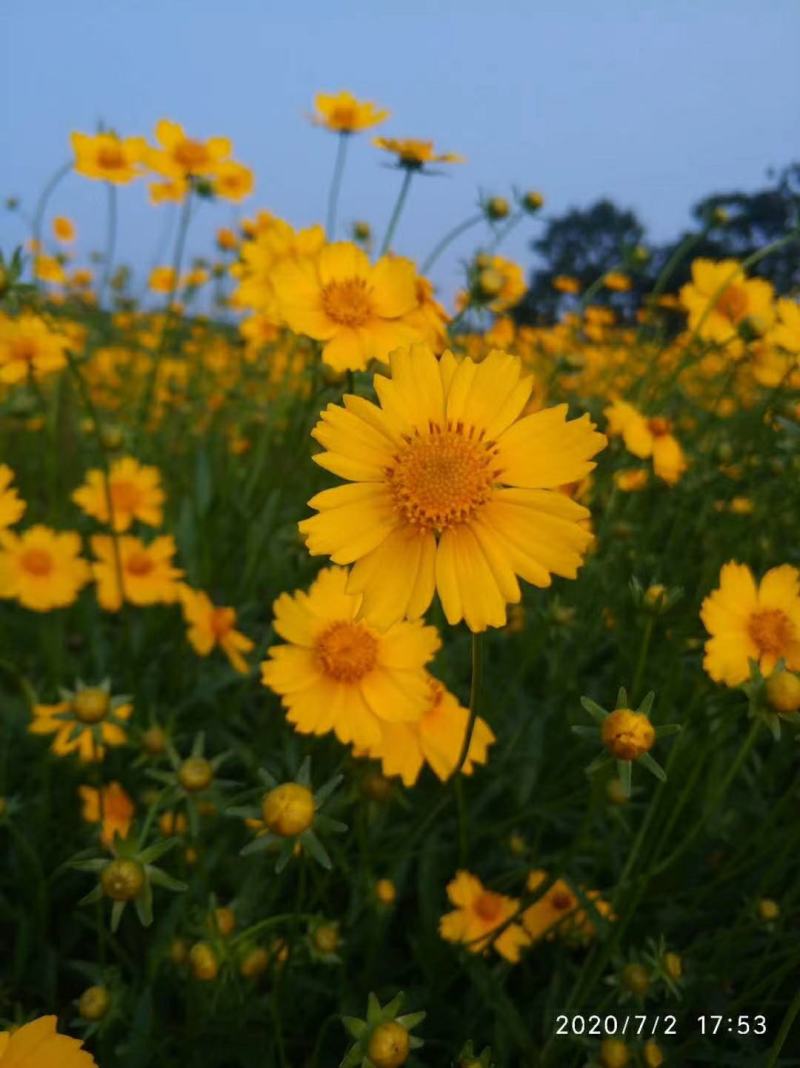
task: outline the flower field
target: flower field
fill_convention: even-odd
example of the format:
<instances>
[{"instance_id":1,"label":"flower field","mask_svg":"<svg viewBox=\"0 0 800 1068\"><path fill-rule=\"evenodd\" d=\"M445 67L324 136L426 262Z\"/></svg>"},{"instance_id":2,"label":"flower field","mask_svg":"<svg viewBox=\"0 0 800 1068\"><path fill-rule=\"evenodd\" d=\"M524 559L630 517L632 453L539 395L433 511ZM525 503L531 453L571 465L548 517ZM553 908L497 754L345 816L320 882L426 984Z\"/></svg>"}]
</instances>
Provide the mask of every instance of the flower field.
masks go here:
<instances>
[{"instance_id":1,"label":"flower field","mask_svg":"<svg viewBox=\"0 0 800 1068\"><path fill-rule=\"evenodd\" d=\"M467 161L428 142L376 135L395 124L383 107L340 91L315 97L321 173L331 173L325 222L303 229L251 204L253 174L224 135L204 140L165 119L147 136L74 132L68 161L43 191L18 204L20 242L0 262L0 1068L589 1068L798 1065L800 609L800 304L765 272L774 254L799 247L797 228L738 260L696 254L719 217L707 219L644 284L647 248L620 247L617 266L589 282L561 273L552 282L557 315L528 315L526 267L503 256L503 241L517 227L536 232L547 212L546 193L481 194L460 225L408 259L394 250L420 184ZM394 209L379 228L343 218L351 139L370 140L398 190ZM138 185L175 223L171 240L148 271L132 271L115 237L126 196ZM58 213L62 179L94 182L98 213L107 213L107 247L93 258L81 242L81 221ZM187 254L198 212L227 218L236 213L201 259ZM452 300L437 287L442 253L463 251L462 286Z\"/></svg>"}]
</instances>

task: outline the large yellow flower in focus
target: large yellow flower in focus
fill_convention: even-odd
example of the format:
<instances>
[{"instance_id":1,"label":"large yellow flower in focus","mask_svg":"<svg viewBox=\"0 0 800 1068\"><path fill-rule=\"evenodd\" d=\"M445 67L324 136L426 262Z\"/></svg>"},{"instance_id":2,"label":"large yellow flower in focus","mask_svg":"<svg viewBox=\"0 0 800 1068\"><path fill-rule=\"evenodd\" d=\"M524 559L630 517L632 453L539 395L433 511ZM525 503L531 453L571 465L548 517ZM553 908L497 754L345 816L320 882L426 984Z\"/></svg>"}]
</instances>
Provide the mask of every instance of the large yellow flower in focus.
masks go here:
<instances>
[{"instance_id":1,"label":"large yellow flower in focus","mask_svg":"<svg viewBox=\"0 0 800 1068\"><path fill-rule=\"evenodd\" d=\"M361 397L346 395L343 407L329 404L312 434L327 450L314 458L320 465L352 483L318 493L309 503L319 514L299 523L311 554L329 554L336 563L353 564L347 591L364 595L362 614L379 627L424 614L437 590L449 623L465 620L473 631L506 624L506 603L521 600L517 575L539 587L550 586L552 574L573 578L593 537L582 525L590 513L557 488L580 480L596 465L589 460L607 443L586 415L567 423L565 404L520 418L534 384L516 357L494 350L478 365L468 358L459 363L449 351L439 361L424 344L392 353L390 378L374 376L380 407Z\"/></svg>"},{"instance_id":2,"label":"large yellow flower in focus","mask_svg":"<svg viewBox=\"0 0 800 1068\"><path fill-rule=\"evenodd\" d=\"M689 316L688 323L690 330L699 329L699 336L707 340L723 344L732 340L738 333L740 327L748 323L757 333L763 333L773 322L775 313L773 307L774 291L771 283L763 279L747 279L738 262L732 259L716 262L706 259L697 259L692 264L692 280L681 288L680 299Z\"/></svg>"},{"instance_id":3,"label":"large yellow flower in focus","mask_svg":"<svg viewBox=\"0 0 800 1068\"><path fill-rule=\"evenodd\" d=\"M367 101L359 101L350 91L341 91L335 94L321 93L316 94L314 101L317 113L311 118L317 125L321 125L334 132L341 133L354 133L377 125L385 121L390 115L389 110L377 108L374 103Z\"/></svg>"},{"instance_id":4,"label":"large yellow flower in focus","mask_svg":"<svg viewBox=\"0 0 800 1068\"><path fill-rule=\"evenodd\" d=\"M101 133L94 136L74 131L71 135L71 142L75 156L75 169L77 173L94 180L103 180L116 184L127 184L142 173L141 164L148 149L146 140L141 137L121 138L112 133Z\"/></svg>"},{"instance_id":5,"label":"large yellow flower in focus","mask_svg":"<svg viewBox=\"0 0 800 1068\"><path fill-rule=\"evenodd\" d=\"M135 520L154 527L162 524L164 493L161 487L160 473L156 467L142 465L133 457L120 457L111 464L107 484L105 472L101 469L93 469L87 472L85 482L73 492L72 499L87 515L107 525L111 520L109 513L109 495L113 516L113 529L118 532L127 531Z\"/></svg>"},{"instance_id":6,"label":"large yellow flower in focus","mask_svg":"<svg viewBox=\"0 0 800 1068\"><path fill-rule=\"evenodd\" d=\"M763 676L768 676L781 658L789 671L800 671L800 571L788 564L768 570L758 586L749 567L733 561L722 566L719 587L704 599L701 609L701 620L711 636L705 644L704 668L713 680L734 687L746 681L749 676L749 661L756 661Z\"/></svg>"},{"instance_id":7,"label":"large yellow flower in focus","mask_svg":"<svg viewBox=\"0 0 800 1068\"><path fill-rule=\"evenodd\" d=\"M75 532L56 532L42 525L36 525L20 534L7 531L0 532L0 598L14 598L25 607L35 611L47 611L72 604L85 584L90 580L91 575L88 563L81 556L81 537Z\"/></svg>"},{"instance_id":8,"label":"large yellow flower in focus","mask_svg":"<svg viewBox=\"0 0 800 1068\"><path fill-rule=\"evenodd\" d=\"M82 1041L56 1032L57 1016L44 1016L27 1024L12 1032L0 1032L0 1068L97 1068L94 1058L82 1048Z\"/></svg>"},{"instance_id":9,"label":"large yellow flower in focus","mask_svg":"<svg viewBox=\"0 0 800 1068\"><path fill-rule=\"evenodd\" d=\"M415 623L399 623L381 633L357 618L361 597L346 592L347 572L342 568L329 568L321 572L307 592L284 593L274 602L274 630L290 644L270 647L268 660L262 663L262 683L281 696L289 720L300 733L321 734L333 731L340 741L368 751L381 744L383 723L418 720L425 712L431 696L424 667L439 647L439 638L435 628Z\"/></svg>"},{"instance_id":10,"label":"large yellow flower in focus","mask_svg":"<svg viewBox=\"0 0 800 1068\"><path fill-rule=\"evenodd\" d=\"M373 266L364 252L352 243L341 242L324 246L316 256L281 264L275 270L273 285L277 311L292 331L324 342L323 360L337 371L365 369L371 359L384 360L393 349L421 338L419 330L401 319L417 307L416 271L409 260L385 256Z\"/></svg>"}]
</instances>

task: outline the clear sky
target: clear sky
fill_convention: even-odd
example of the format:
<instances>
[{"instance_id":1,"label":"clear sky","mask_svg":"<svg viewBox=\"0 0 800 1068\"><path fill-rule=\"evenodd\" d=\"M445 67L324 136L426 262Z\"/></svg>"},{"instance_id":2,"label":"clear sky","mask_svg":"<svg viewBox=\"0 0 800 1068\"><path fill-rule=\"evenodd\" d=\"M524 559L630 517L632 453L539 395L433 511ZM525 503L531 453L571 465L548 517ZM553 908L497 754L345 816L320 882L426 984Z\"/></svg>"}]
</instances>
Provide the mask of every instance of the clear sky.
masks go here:
<instances>
[{"instance_id":1,"label":"clear sky","mask_svg":"<svg viewBox=\"0 0 800 1068\"><path fill-rule=\"evenodd\" d=\"M672 236L688 224L690 204L707 192L758 188L767 169L800 158L800 2L796 0L437 0L302 2L252 0L4 0L0 4L0 196L20 195L29 209L48 176L69 157L68 136L73 128L92 132L100 121L124 134L150 134L158 117L173 117L199 138L221 133L233 138L235 156L256 170L257 188L245 211L267 208L300 225L323 220L336 138L306 121L315 91L345 88L392 109L382 133L433 139L439 147L467 155L468 164L449 168L446 177L416 179L395 243L397 251L422 258L443 232L473 211L477 192L509 193L512 185L542 190L550 213L606 196L639 212L655 242ZM341 220L368 219L380 234L389 216L400 178L365 135L353 143L341 201ZM149 264L170 207L149 208L144 185L122 189L120 249L139 268ZM53 201L53 212L71 215L79 226L83 253L102 244L105 192L98 184L70 175ZM231 208L221 204L203 207L190 242L191 254L206 252L214 227L231 222ZM441 262L436 276L451 291L459 259L472 245L468 238ZM3 211L0 215L0 246L6 249L26 236L19 222ZM538 224L528 222L508 244L509 253L530 262L527 244Z\"/></svg>"}]
</instances>

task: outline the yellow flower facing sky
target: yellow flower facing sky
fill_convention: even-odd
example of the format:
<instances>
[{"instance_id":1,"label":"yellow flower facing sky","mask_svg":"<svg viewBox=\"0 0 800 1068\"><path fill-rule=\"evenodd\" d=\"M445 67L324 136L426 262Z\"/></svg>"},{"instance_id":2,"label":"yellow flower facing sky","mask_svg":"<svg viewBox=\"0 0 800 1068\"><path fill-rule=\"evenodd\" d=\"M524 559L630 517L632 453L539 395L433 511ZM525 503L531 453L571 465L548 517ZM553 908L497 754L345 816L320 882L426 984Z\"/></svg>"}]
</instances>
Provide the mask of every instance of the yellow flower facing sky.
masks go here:
<instances>
[{"instance_id":1,"label":"yellow flower facing sky","mask_svg":"<svg viewBox=\"0 0 800 1068\"><path fill-rule=\"evenodd\" d=\"M43 525L36 525L19 534L9 531L0 531L0 598L12 598L31 610L44 612L71 605L92 576L88 564L81 555L81 537L75 532L56 532Z\"/></svg>"},{"instance_id":2,"label":"yellow flower facing sky","mask_svg":"<svg viewBox=\"0 0 800 1068\"><path fill-rule=\"evenodd\" d=\"M137 537L123 535L117 538L123 591L120 590L114 539L108 535L96 535L91 538L91 545L95 558L91 566L97 586L97 596L101 607L108 611L119 611L123 600L139 606L176 603L179 596L179 581L184 574L172 562L176 549L174 539L168 535L157 537L148 546Z\"/></svg>"},{"instance_id":3,"label":"yellow flower facing sky","mask_svg":"<svg viewBox=\"0 0 800 1068\"><path fill-rule=\"evenodd\" d=\"M465 158L455 152L435 153L433 142L424 140L377 137L372 140L374 145L384 151L394 154L396 158L396 163L400 167L412 170L421 170L426 164L439 163L465 163Z\"/></svg>"},{"instance_id":4,"label":"yellow flower facing sky","mask_svg":"<svg viewBox=\"0 0 800 1068\"><path fill-rule=\"evenodd\" d=\"M187 627L187 638L199 656L208 656L216 646L224 652L232 666L239 673L246 674L249 668L243 654L250 653L255 643L236 629L237 614L234 608L214 605L206 593L183 586L180 592L180 598Z\"/></svg>"},{"instance_id":5,"label":"yellow flower facing sky","mask_svg":"<svg viewBox=\"0 0 800 1068\"><path fill-rule=\"evenodd\" d=\"M477 877L463 870L457 872L455 878L447 885L447 894L450 901L457 908L441 917L439 927L440 936L447 941L465 944L470 952L478 953L487 950L490 945L509 962L515 963L519 960L521 949L529 944L529 937L518 922L507 923L518 910L520 904L516 899L486 889ZM507 924L493 940L493 933Z\"/></svg>"},{"instance_id":6,"label":"yellow flower facing sky","mask_svg":"<svg viewBox=\"0 0 800 1068\"><path fill-rule=\"evenodd\" d=\"M701 607L701 619L710 636L705 645L704 668L713 680L734 687L746 681L750 675L749 662L753 659L758 665L763 677L769 676L781 658L789 671L800 671L800 572L789 564L769 569L758 585L749 566L732 561L722 566L719 587L706 597Z\"/></svg>"},{"instance_id":7,"label":"yellow flower facing sky","mask_svg":"<svg viewBox=\"0 0 800 1068\"><path fill-rule=\"evenodd\" d=\"M574 578L593 536L584 527L589 511L558 490L560 486L581 480L595 465L590 459L606 445L587 415L568 423L566 404L520 418L534 385L516 357L494 350L480 364L445 353L439 361L424 344L391 353L391 377L374 376L380 407L362 397L346 395L343 406L329 404L312 434L326 451L315 456L316 463L351 483L318 493L309 503L318 514L299 523L312 555L327 554L338 564L353 564L347 591L364 595L362 614L380 628L425 613L437 591L450 624L465 620L474 632L506 623L506 604L521 600L518 576L539 587L549 587L552 574Z\"/></svg>"},{"instance_id":8,"label":"yellow flower facing sky","mask_svg":"<svg viewBox=\"0 0 800 1068\"><path fill-rule=\"evenodd\" d=\"M385 360L393 349L421 338L420 331L403 319L417 307L416 273L411 262L402 258L384 257L373 266L364 252L352 243L340 242L324 246L316 256L284 262L276 268L273 278L274 295L278 314L295 333L304 334L324 343L323 360L337 371L365 369L371 359Z\"/></svg>"},{"instance_id":9,"label":"yellow flower facing sky","mask_svg":"<svg viewBox=\"0 0 800 1068\"><path fill-rule=\"evenodd\" d=\"M91 135L73 131L71 138L72 147L75 154L75 169L77 173L94 180L103 180L116 184L126 184L142 174L142 164L148 148L146 140L140 137L121 138L110 132Z\"/></svg>"},{"instance_id":10,"label":"yellow flower facing sky","mask_svg":"<svg viewBox=\"0 0 800 1068\"><path fill-rule=\"evenodd\" d=\"M671 423L663 417L646 417L627 401L616 400L603 412L608 420L608 435L621 435L629 453L643 459L652 458L654 473L672 486L679 480L688 466L682 447L671 432Z\"/></svg>"},{"instance_id":11,"label":"yellow flower facing sky","mask_svg":"<svg viewBox=\"0 0 800 1068\"><path fill-rule=\"evenodd\" d=\"M0 383L13 384L23 382L32 377L38 380L65 367L67 362L65 352L70 342L67 336L53 329L41 317L29 312L25 312L16 319L0 313Z\"/></svg>"},{"instance_id":12,"label":"yellow flower facing sky","mask_svg":"<svg viewBox=\"0 0 800 1068\"><path fill-rule=\"evenodd\" d=\"M73 492L72 499L86 514L104 524L110 524L109 497L113 516L113 529L118 532L126 532L136 520L152 527L160 526L163 519L164 492L161 487L161 477L157 467L140 465L133 457L120 457L111 464L107 484L105 472L101 469L93 469L87 472L85 482Z\"/></svg>"},{"instance_id":13,"label":"yellow flower facing sky","mask_svg":"<svg viewBox=\"0 0 800 1068\"><path fill-rule=\"evenodd\" d=\"M771 283L760 278L747 279L737 260L713 261L699 258L692 263L692 280L684 285L680 292L680 299L688 315L689 330L699 330L699 337L721 344L731 341L746 322L758 333L763 333L774 321L774 291Z\"/></svg>"},{"instance_id":14,"label":"yellow flower facing sky","mask_svg":"<svg viewBox=\"0 0 800 1068\"><path fill-rule=\"evenodd\" d=\"M367 751L382 744L382 724L418 720L429 707L430 691L424 667L441 644L435 628L416 623L399 622L382 633L357 618L361 598L346 591L347 571L336 567L323 570L307 592L284 593L274 602L274 629L288 644L271 647L262 666L262 683L281 696L289 721L300 733L323 734L333 731L341 742Z\"/></svg>"},{"instance_id":15,"label":"yellow flower facing sky","mask_svg":"<svg viewBox=\"0 0 800 1068\"><path fill-rule=\"evenodd\" d=\"M181 179L193 176L215 176L221 163L228 161L232 151L232 143L227 137L212 137L205 142L189 137L181 125L170 120L162 119L156 125L155 133L159 148L149 150L147 154L147 162L152 169L168 178Z\"/></svg>"},{"instance_id":16,"label":"yellow flower facing sky","mask_svg":"<svg viewBox=\"0 0 800 1068\"><path fill-rule=\"evenodd\" d=\"M16 524L20 520L26 509L26 503L21 499L17 490L12 484L14 477L14 473L8 465L0 463L0 531Z\"/></svg>"},{"instance_id":17,"label":"yellow flower facing sky","mask_svg":"<svg viewBox=\"0 0 800 1068\"><path fill-rule=\"evenodd\" d=\"M0 1068L97 1068L94 1058L82 1048L82 1040L59 1034L56 1029L57 1017L52 1015L41 1017L24 1025L13 1032L0 1032Z\"/></svg>"},{"instance_id":18,"label":"yellow flower facing sky","mask_svg":"<svg viewBox=\"0 0 800 1068\"><path fill-rule=\"evenodd\" d=\"M350 91L341 91L337 93L317 93L314 99L316 112L312 117L313 123L323 126L333 132L349 134L362 131L380 124L386 120L390 114L388 110L377 107L373 102L358 100Z\"/></svg>"}]
</instances>

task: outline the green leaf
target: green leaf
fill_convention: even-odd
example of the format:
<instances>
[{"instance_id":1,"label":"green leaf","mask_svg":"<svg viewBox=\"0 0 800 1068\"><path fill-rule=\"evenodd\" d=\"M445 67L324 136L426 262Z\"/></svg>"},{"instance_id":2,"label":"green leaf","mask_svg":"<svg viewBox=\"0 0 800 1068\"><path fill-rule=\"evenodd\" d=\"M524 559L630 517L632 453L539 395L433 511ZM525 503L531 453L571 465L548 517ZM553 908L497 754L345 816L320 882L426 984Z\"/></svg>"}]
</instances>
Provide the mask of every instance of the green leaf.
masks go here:
<instances>
[{"instance_id":1,"label":"green leaf","mask_svg":"<svg viewBox=\"0 0 800 1068\"><path fill-rule=\"evenodd\" d=\"M585 696L580 698L582 706L596 722L601 723L607 717L608 712L591 699Z\"/></svg>"},{"instance_id":2,"label":"green leaf","mask_svg":"<svg viewBox=\"0 0 800 1068\"><path fill-rule=\"evenodd\" d=\"M306 831L301 835L300 840L311 856L323 867L329 871L332 867L332 863L328 854L320 841L312 831Z\"/></svg>"},{"instance_id":3,"label":"green leaf","mask_svg":"<svg viewBox=\"0 0 800 1068\"><path fill-rule=\"evenodd\" d=\"M642 714L649 716L655 697L655 691L651 690L644 698L640 704L637 711Z\"/></svg>"},{"instance_id":4,"label":"green leaf","mask_svg":"<svg viewBox=\"0 0 800 1068\"><path fill-rule=\"evenodd\" d=\"M661 766L649 753L645 753L638 759L638 763L642 765L647 770L662 782L666 782L667 778L666 774Z\"/></svg>"},{"instance_id":5,"label":"green leaf","mask_svg":"<svg viewBox=\"0 0 800 1068\"><path fill-rule=\"evenodd\" d=\"M618 760L617 765L618 776L621 782L625 796L630 797L631 793L632 771L632 761Z\"/></svg>"}]
</instances>

